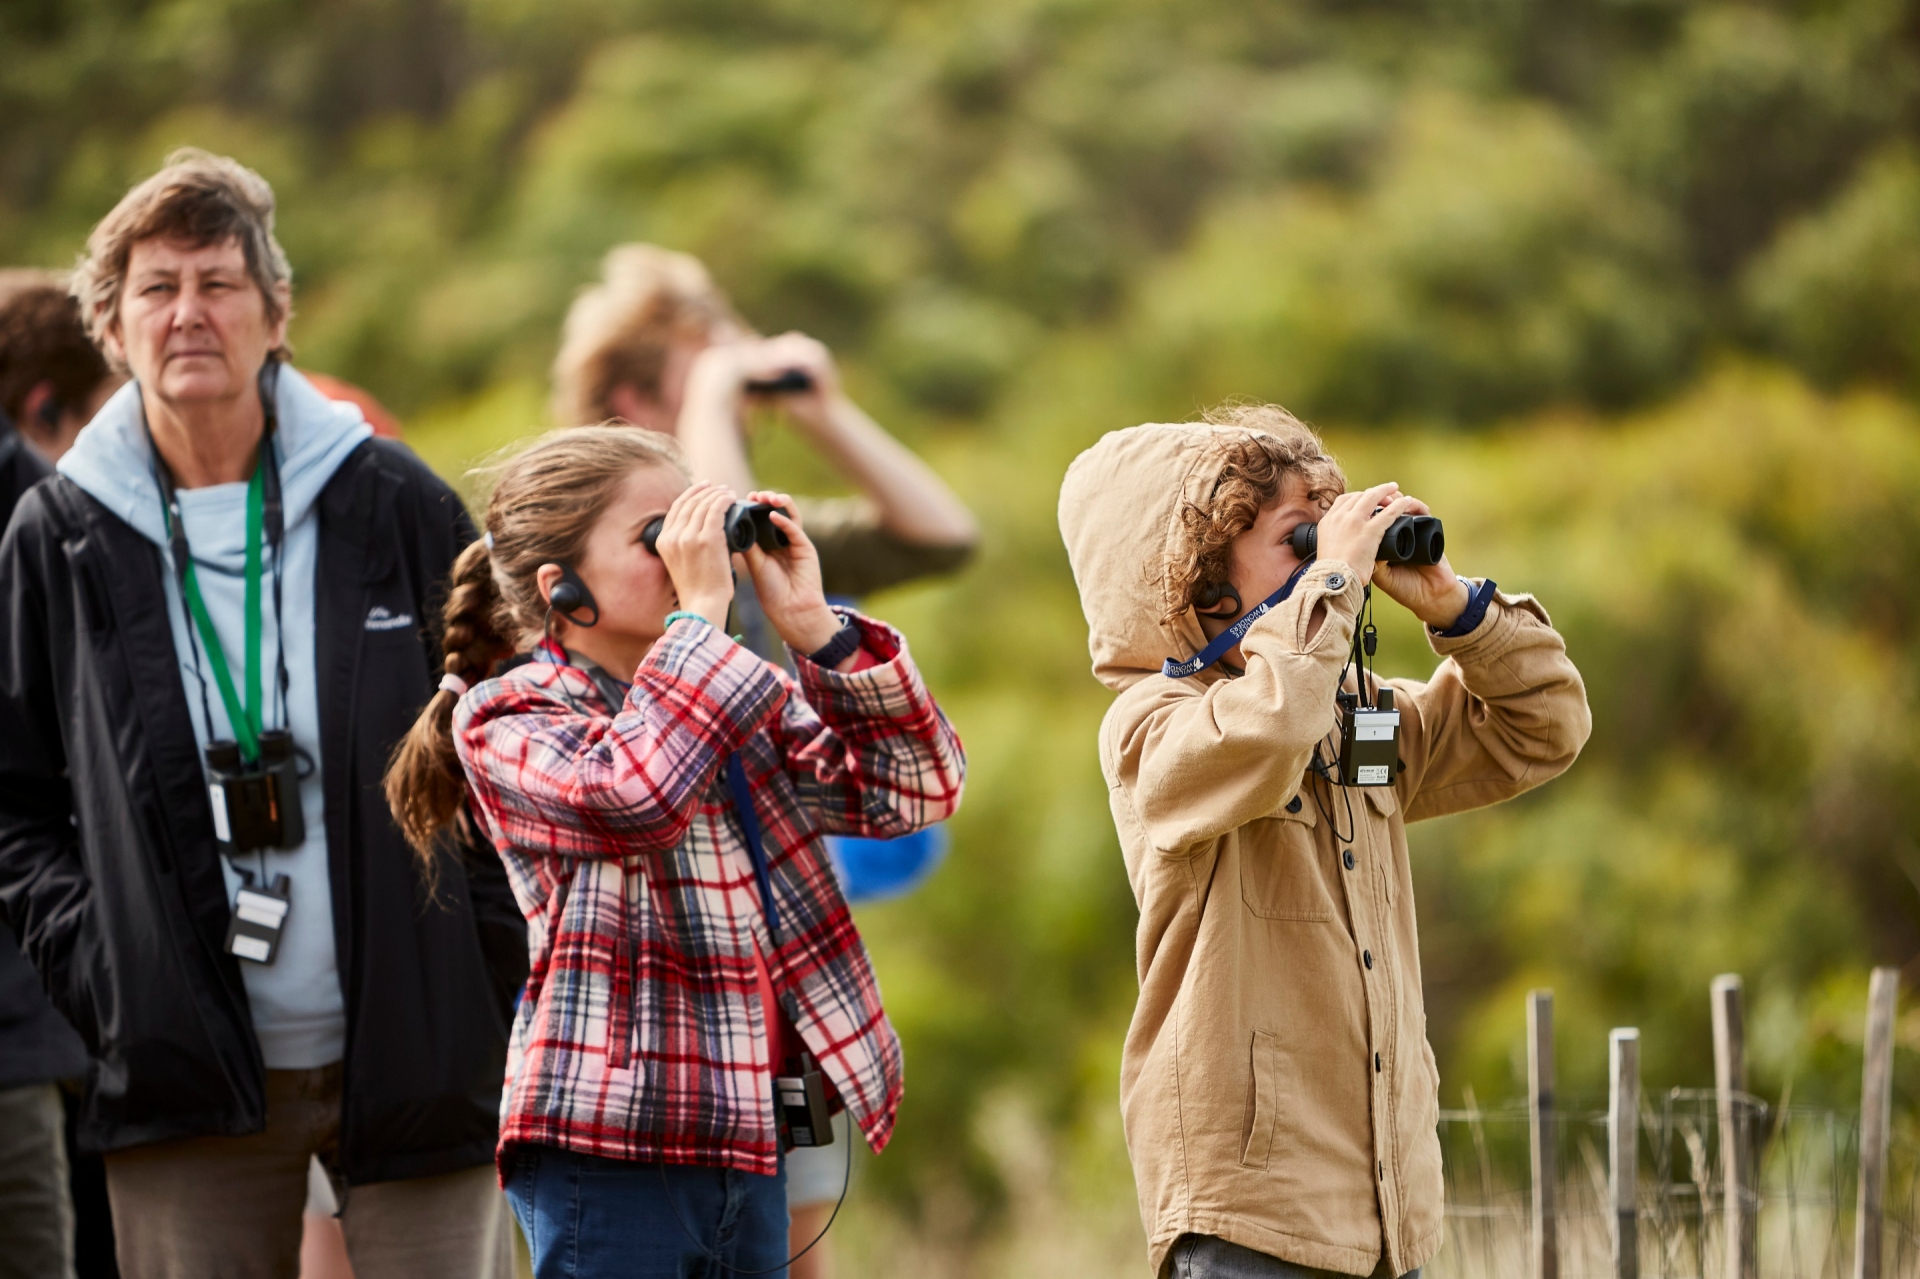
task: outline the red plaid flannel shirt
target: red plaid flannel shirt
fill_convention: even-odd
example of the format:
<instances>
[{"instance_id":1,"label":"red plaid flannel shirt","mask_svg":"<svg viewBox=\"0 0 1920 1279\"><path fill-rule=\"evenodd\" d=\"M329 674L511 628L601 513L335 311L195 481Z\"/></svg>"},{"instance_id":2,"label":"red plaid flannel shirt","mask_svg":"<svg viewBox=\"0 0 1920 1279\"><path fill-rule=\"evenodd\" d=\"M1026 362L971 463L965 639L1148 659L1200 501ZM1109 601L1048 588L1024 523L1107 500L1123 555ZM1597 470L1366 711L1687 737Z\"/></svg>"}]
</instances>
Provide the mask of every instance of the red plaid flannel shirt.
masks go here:
<instances>
[{"instance_id":1,"label":"red plaid flannel shirt","mask_svg":"<svg viewBox=\"0 0 1920 1279\"><path fill-rule=\"evenodd\" d=\"M619 1159L726 1166L768 1175L777 1170L778 1139L754 955L758 947L782 1003L832 1088L877 1152L888 1141L902 1092L902 1056L867 956L831 869L820 835L899 836L950 816L958 806L965 771L961 743L924 687L897 631L856 616L877 666L843 675L798 658L799 682L703 622L676 620L639 668L624 707L607 707L589 676L548 643L532 661L475 687L457 705L453 730L476 808L506 865L529 927L531 976L512 1031L500 1136L503 1170L514 1143L538 1143ZM771 937L723 765L739 751L754 798L781 928Z\"/></svg>"}]
</instances>

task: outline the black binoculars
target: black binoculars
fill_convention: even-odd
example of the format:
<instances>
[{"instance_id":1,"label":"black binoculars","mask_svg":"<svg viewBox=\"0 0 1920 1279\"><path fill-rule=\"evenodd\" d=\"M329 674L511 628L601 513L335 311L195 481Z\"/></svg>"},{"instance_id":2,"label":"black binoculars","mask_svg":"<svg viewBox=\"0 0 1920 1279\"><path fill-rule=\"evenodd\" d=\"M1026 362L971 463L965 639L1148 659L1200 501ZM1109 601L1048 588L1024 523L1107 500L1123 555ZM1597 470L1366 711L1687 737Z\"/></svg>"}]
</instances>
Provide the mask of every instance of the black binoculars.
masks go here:
<instances>
[{"instance_id":1,"label":"black binoculars","mask_svg":"<svg viewBox=\"0 0 1920 1279\"><path fill-rule=\"evenodd\" d=\"M1444 534L1441 520L1434 516L1402 515L1389 524L1382 538L1377 559L1390 564L1433 565L1440 562L1444 554ZM1304 523L1295 527L1290 538L1294 553L1304 560L1317 554L1317 523Z\"/></svg>"},{"instance_id":2,"label":"black binoculars","mask_svg":"<svg viewBox=\"0 0 1920 1279\"><path fill-rule=\"evenodd\" d=\"M286 730L265 730L258 735L259 755L252 763L243 763L238 743L228 740L209 741L203 752L210 781L216 836L236 852L296 848L305 842L304 818L299 792L298 767L291 735Z\"/></svg>"},{"instance_id":3,"label":"black binoculars","mask_svg":"<svg viewBox=\"0 0 1920 1279\"><path fill-rule=\"evenodd\" d=\"M756 544L769 553L790 546L789 537L772 522L771 515L776 510L789 514L780 508L764 503L735 503L726 512L723 527L729 553L741 553ZM650 521L642 531L641 538L646 550L658 556L657 541L664 523L664 515Z\"/></svg>"},{"instance_id":4,"label":"black binoculars","mask_svg":"<svg viewBox=\"0 0 1920 1279\"><path fill-rule=\"evenodd\" d=\"M749 393L762 395L807 392L813 389L814 383L810 374L800 369L788 369L773 377L761 379L746 379L744 389Z\"/></svg>"}]
</instances>

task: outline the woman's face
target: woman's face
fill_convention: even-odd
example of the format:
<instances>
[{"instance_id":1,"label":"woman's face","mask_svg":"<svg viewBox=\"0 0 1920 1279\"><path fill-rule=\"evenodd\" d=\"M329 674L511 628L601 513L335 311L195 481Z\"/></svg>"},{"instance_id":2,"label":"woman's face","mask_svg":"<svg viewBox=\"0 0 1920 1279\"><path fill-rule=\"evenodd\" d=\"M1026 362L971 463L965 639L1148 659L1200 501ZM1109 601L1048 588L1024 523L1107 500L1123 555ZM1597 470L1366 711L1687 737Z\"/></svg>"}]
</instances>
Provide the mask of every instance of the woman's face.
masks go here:
<instances>
[{"instance_id":1,"label":"woman's face","mask_svg":"<svg viewBox=\"0 0 1920 1279\"><path fill-rule=\"evenodd\" d=\"M1230 580L1240 594L1244 608L1249 609L1282 587L1304 561L1291 548L1292 531L1300 524L1317 522L1324 513L1322 506L1307 495L1306 484L1299 476L1289 476L1277 498L1260 511L1253 526L1236 537L1230 548Z\"/></svg>"},{"instance_id":2,"label":"woman's face","mask_svg":"<svg viewBox=\"0 0 1920 1279\"><path fill-rule=\"evenodd\" d=\"M270 319L267 301L247 269L244 251L237 238L196 247L178 240L155 238L136 242L130 252L115 325L106 336L112 352L122 357L146 392L171 405L231 401L251 392L268 353L282 345L286 329L285 306L278 321Z\"/></svg>"},{"instance_id":3,"label":"woman's face","mask_svg":"<svg viewBox=\"0 0 1920 1279\"><path fill-rule=\"evenodd\" d=\"M677 594L663 561L645 548L640 535L650 521L664 515L675 497L689 485L687 479L671 465L659 464L638 467L628 475L590 532L575 571L590 590L599 609L599 621L592 630L597 639L650 643L664 633L666 616L678 606ZM575 629L556 616L556 635ZM550 593L552 584L543 578L543 593Z\"/></svg>"}]
</instances>

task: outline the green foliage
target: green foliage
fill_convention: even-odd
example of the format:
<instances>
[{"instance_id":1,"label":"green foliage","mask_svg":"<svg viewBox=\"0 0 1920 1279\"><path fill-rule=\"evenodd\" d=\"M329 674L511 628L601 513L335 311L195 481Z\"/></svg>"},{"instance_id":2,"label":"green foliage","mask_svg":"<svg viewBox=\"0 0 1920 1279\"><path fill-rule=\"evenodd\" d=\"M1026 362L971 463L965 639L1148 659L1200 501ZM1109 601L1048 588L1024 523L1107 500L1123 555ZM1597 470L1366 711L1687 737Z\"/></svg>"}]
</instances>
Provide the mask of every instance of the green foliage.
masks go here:
<instances>
[{"instance_id":1,"label":"green foliage","mask_svg":"<svg viewBox=\"0 0 1920 1279\"><path fill-rule=\"evenodd\" d=\"M1640 1024L1650 1087L1708 1079L1706 981L1738 969L1752 991L1756 1083L1844 1106L1854 1097L1864 967L1919 952L1920 418L1902 398L1920 392L1920 166L1914 158L1920 20L1897 0L1677 4L1670 0L990 0L882 5L861 0L343 0L23 0L0 10L0 260L60 265L127 185L184 142L236 153L275 182L296 279L300 362L360 381L408 416L412 443L449 477L540 425L559 317L610 245L645 237L702 255L760 328L804 327L833 343L858 398L952 478L987 530L980 562L965 575L872 602L901 624L970 747L973 768L950 862L917 896L861 911L910 1060L898 1147L867 1170L850 1272L1107 1271L1139 1256L1114 1108L1119 1044L1133 1000L1133 912L1092 748L1105 697L1087 676L1083 623L1053 517L1059 475L1103 431L1241 396L1277 399L1322 423L1355 479L1397 478L1444 514L1460 567L1541 596L1587 677L1597 734L1571 776L1515 804L1414 830L1429 1008L1449 1105L1466 1085L1493 1101L1518 1086L1522 990L1546 982L1560 992L1562 1076L1575 1091L1599 1084L1607 1026ZM789 432L769 421L754 440L761 472L801 489L829 479ZM1387 666L1417 676L1433 662L1412 622L1385 608Z\"/></svg>"}]
</instances>

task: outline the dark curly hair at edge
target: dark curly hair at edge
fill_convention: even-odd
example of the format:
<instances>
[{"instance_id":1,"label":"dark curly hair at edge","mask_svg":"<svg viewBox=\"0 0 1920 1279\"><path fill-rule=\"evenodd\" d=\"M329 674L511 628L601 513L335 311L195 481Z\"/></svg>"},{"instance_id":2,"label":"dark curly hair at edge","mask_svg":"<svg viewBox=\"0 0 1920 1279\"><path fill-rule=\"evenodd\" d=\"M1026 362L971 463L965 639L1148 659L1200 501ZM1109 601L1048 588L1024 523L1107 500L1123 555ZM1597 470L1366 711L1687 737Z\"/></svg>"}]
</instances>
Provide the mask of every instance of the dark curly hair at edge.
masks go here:
<instances>
[{"instance_id":1,"label":"dark curly hair at edge","mask_svg":"<svg viewBox=\"0 0 1920 1279\"><path fill-rule=\"evenodd\" d=\"M1213 425L1240 428L1245 435L1222 434L1213 445L1222 459L1217 480L1205 505L1185 501L1180 512L1183 547L1168 571L1166 583L1167 623L1175 622L1188 608L1196 607L1205 588L1228 581L1232 541L1252 526L1261 510L1281 496L1289 477L1297 476L1305 485L1306 496L1324 508L1347 487L1340 465L1326 453L1318 435L1281 406L1266 404L1230 404L1208 411L1201 420Z\"/></svg>"}]
</instances>

